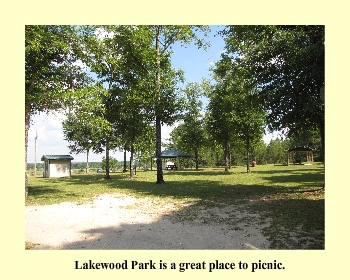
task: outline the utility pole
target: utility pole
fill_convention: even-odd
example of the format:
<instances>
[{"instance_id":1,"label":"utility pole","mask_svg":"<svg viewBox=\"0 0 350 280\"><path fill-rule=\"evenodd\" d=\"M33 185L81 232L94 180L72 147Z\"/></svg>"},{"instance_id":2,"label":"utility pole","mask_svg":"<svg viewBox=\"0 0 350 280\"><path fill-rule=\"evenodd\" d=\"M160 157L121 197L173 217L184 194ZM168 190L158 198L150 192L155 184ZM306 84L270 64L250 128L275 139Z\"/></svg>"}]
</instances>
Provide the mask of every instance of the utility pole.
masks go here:
<instances>
[{"instance_id":1,"label":"utility pole","mask_svg":"<svg viewBox=\"0 0 350 280\"><path fill-rule=\"evenodd\" d=\"M36 147L38 135L37 134L37 130L36 130L35 145L35 156L34 171L34 176L36 176Z\"/></svg>"}]
</instances>

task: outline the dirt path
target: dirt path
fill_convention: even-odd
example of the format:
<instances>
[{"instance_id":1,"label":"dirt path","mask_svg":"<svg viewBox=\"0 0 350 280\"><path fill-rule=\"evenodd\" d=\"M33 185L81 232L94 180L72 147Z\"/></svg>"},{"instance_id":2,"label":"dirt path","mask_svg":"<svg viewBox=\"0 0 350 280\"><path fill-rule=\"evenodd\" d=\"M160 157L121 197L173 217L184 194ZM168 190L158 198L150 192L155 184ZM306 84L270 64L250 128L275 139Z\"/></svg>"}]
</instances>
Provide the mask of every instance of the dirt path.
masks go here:
<instances>
[{"instance_id":1,"label":"dirt path","mask_svg":"<svg viewBox=\"0 0 350 280\"><path fill-rule=\"evenodd\" d=\"M218 208L206 208L188 205L180 205L175 202L164 203L147 198L140 199L122 194L100 195L92 203L78 205L71 203L64 203L46 206L27 206L25 210L25 240L37 245L31 250L50 249L195 249L268 249L269 243L261 233L264 224L257 223L248 223L247 219L260 219L246 212L238 206L226 206ZM192 219L182 219L179 212L189 210L196 213ZM236 219L235 226L232 225L232 219ZM187 217L188 212L181 212Z\"/></svg>"}]
</instances>

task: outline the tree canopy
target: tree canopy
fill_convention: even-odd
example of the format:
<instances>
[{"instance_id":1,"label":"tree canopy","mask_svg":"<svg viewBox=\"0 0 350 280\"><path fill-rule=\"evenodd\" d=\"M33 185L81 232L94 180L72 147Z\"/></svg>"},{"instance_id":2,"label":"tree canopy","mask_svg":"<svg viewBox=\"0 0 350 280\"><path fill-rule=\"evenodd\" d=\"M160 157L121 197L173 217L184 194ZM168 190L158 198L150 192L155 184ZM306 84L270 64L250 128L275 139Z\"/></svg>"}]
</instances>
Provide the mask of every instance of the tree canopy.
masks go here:
<instances>
[{"instance_id":1,"label":"tree canopy","mask_svg":"<svg viewBox=\"0 0 350 280\"><path fill-rule=\"evenodd\" d=\"M67 90L84 87L88 81L87 75L80 62L81 46L81 37L76 27L67 25L26 25L25 28L25 167L27 163L28 132L32 116L37 113L61 108L63 104L64 94ZM25 172L25 196L27 199L27 175Z\"/></svg>"},{"instance_id":2,"label":"tree canopy","mask_svg":"<svg viewBox=\"0 0 350 280\"><path fill-rule=\"evenodd\" d=\"M268 113L267 118L267 123L270 130L280 130L290 137L302 134L311 129L317 129L324 144L324 110L319 92L325 83L324 72L325 39L324 26L309 25L282 26L278 25L254 26L256 25L242 26L227 26L221 34L225 36L226 48L221 60L225 62L226 67L222 67L221 73L240 67L247 78L251 79L256 84Z\"/></svg>"},{"instance_id":3,"label":"tree canopy","mask_svg":"<svg viewBox=\"0 0 350 280\"><path fill-rule=\"evenodd\" d=\"M272 131L282 131L291 143L314 144L324 149L324 107L319 93L324 86L324 26L308 25L283 26L275 25L226 26L218 35L223 36L226 44L220 60L215 63L211 85L207 82L183 85L185 81L183 72L174 69L171 60L173 46L178 45L184 46L193 43L200 47L209 47L205 37L210 30L208 26L182 25L160 25L40 26L25 26L25 100L26 148L28 140L28 130L31 116L36 113L59 109L65 106L67 118L63 123L65 137L69 142L71 151L76 153L93 151L98 153L105 152L106 178L109 178L109 150L120 149L131 151L129 177L133 177L134 153L139 158L148 158L155 153L157 160L157 184L164 183L161 159L162 125L180 124L171 135L178 148L195 155L197 169L201 152L208 159L222 165L221 154L227 172L234 156L236 163L245 156L248 173L250 157L260 155L261 161L280 161L282 142L271 142L268 149L261 143L265 124ZM207 97L208 105L204 109L203 96ZM96 79L92 84L91 73L95 73ZM267 152L271 154L268 160Z\"/></svg>"}]
</instances>

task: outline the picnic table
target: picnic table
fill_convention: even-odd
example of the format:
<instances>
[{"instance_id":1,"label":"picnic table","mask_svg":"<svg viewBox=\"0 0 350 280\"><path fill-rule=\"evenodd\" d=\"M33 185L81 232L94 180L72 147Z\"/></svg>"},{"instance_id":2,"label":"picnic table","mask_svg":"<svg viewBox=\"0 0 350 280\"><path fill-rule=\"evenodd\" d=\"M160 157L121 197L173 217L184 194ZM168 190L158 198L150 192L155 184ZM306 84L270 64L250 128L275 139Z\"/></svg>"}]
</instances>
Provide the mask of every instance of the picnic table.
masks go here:
<instances>
[{"instance_id":1,"label":"picnic table","mask_svg":"<svg viewBox=\"0 0 350 280\"><path fill-rule=\"evenodd\" d=\"M166 166L166 170L170 170L168 169L173 170L177 170L177 166L175 164L171 164Z\"/></svg>"}]
</instances>

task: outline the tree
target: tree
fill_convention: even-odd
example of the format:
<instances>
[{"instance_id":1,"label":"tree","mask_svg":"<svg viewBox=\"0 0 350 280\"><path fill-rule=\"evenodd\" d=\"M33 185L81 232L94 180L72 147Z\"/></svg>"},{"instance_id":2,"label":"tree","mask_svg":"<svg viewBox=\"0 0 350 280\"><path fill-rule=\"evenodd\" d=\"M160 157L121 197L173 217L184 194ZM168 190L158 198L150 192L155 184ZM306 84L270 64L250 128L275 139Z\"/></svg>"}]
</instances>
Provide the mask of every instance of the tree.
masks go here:
<instances>
[{"instance_id":1,"label":"tree","mask_svg":"<svg viewBox=\"0 0 350 280\"><path fill-rule=\"evenodd\" d=\"M61 108L63 104L63 97L67 90L72 89L80 88L84 86L88 80L83 68L79 66L79 61L81 53L81 38L76 28L72 26L46 25L27 25L25 28L25 169L27 161L28 132L32 116L39 112L46 112ZM26 172L25 173L25 199L28 195L27 186L28 184Z\"/></svg>"},{"instance_id":2,"label":"tree","mask_svg":"<svg viewBox=\"0 0 350 280\"><path fill-rule=\"evenodd\" d=\"M141 93L142 89L135 84L129 89L114 88L110 91L114 98L110 108L110 118L116 128L116 132L122 143L125 149L130 148L130 178L134 178L134 161L135 147L139 147L142 151L142 142L149 137L148 136L151 129L149 121L150 117L145 108L144 99Z\"/></svg>"},{"instance_id":3,"label":"tree","mask_svg":"<svg viewBox=\"0 0 350 280\"><path fill-rule=\"evenodd\" d=\"M108 84L109 95L106 95L103 102L105 109L105 117L111 125L110 135L106 135L105 140L106 162L107 166L106 171L106 179L110 178L108 165L109 163L109 150L121 145L125 145L125 143L113 141L113 139L118 138L121 134L117 131L122 129L122 125L119 116L124 114L116 104L120 98L118 94L127 92L130 93L134 90L135 85L139 84L141 79L147 76L148 72L143 64L147 65L147 57L152 55L149 52L152 40L144 34L146 28L134 26L98 26L92 27L88 26L83 29L88 33L87 39L86 60L92 71L96 73L100 82ZM126 104L126 110L130 104ZM133 144L130 148L133 149ZM123 125L126 125L124 121Z\"/></svg>"},{"instance_id":4,"label":"tree","mask_svg":"<svg viewBox=\"0 0 350 280\"><path fill-rule=\"evenodd\" d=\"M220 61L216 63L216 67L213 69L214 73L214 77L217 81L213 93L209 96L211 101L209 108L212 114L210 120L213 128L213 120L218 122L216 128L216 133L220 132L224 140L225 170L228 171L228 158L231 154L230 150L231 148L230 142L237 143L241 140L245 142L247 174L250 172L250 153L252 146L260 141L264 132L265 120L265 114L264 109L259 99L259 93L252 81L246 77L244 72L238 67L228 64L224 56ZM212 134L215 132L212 129Z\"/></svg>"},{"instance_id":5,"label":"tree","mask_svg":"<svg viewBox=\"0 0 350 280\"><path fill-rule=\"evenodd\" d=\"M266 148L267 148L265 143L262 138L260 141L252 145L251 156L252 154L252 159L258 164L266 164L267 160L266 155Z\"/></svg>"},{"instance_id":6,"label":"tree","mask_svg":"<svg viewBox=\"0 0 350 280\"><path fill-rule=\"evenodd\" d=\"M279 138L275 138L277 139L271 139L269 144L267 146L266 150L268 163L272 163L274 164L286 162L286 158L287 156L284 150L288 149L287 144L288 146L288 140L287 142Z\"/></svg>"},{"instance_id":7,"label":"tree","mask_svg":"<svg viewBox=\"0 0 350 280\"><path fill-rule=\"evenodd\" d=\"M243 84L238 79L238 85L236 84L233 86L231 94L233 95L233 103L234 101L233 109L235 113L234 124L234 128L240 139L245 142L247 163L246 161L247 173L251 172L250 171L250 152L253 146L257 144L261 140L264 131L265 121L265 113L263 109L260 105L258 101L257 91Z\"/></svg>"},{"instance_id":8,"label":"tree","mask_svg":"<svg viewBox=\"0 0 350 280\"><path fill-rule=\"evenodd\" d=\"M109 124L107 120L105 120L103 112L102 96L106 95L106 90L100 85L94 85L70 93L66 98L66 105L68 109L66 115L67 118L62 122L64 137L70 143L69 147L70 151L77 154L79 153L86 152L86 173L89 173L89 153L92 149L95 152L100 153L103 151L102 140L108 132Z\"/></svg>"},{"instance_id":9,"label":"tree","mask_svg":"<svg viewBox=\"0 0 350 280\"><path fill-rule=\"evenodd\" d=\"M172 45L177 42L188 44L194 39L198 46L205 46L203 40L199 39L196 34L197 31L207 31L208 27L198 26L101 26L92 28L88 27L82 33L87 34L89 49L86 56L92 71L97 73L100 80L109 84L110 91L114 86L123 89L132 90L133 84L143 81L143 91L138 93L142 94L146 111L152 114L152 120L155 124L156 136L157 178L157 183L164 183L160 156L161 150L161 124L172 124L177 118L178 113L181 111L181 104L177 98L177 85L181 78L181 72L171 69L170 57ZM95 36L89 36L96 34L97 29L103 35L102 39ZM106 158L109 158L106 152Z\"/></svg>"},{"instance_id":10,"label":"tree","mask_svg":"<svg viewBox=\"0 0 350 280\"><path fill-rule=\"evenodd\" d=\"M211 138L222 146L224 150L224 159L225 171L228 172L229 170L229 166L230 144L235 134L234 125L234 120L235 116L234 114L232 96L227 92L225 87L223 83L218 82L215 86L212 92L209 96L210 100L207 109L206 124L206 128Z\"/></svg>"},{"instance_id":11,"label":"tree","mask_svg":"<svg viewBox=\"0 0 350 280\"><path fill-rule=\"evenodd\" d=\"M325 39L324 26L311 25L281 26L250 26L227 26L221 34L225 36L226 48L223 56L226 64L234 68L239 67L243 69L247 78L252 80L260 90L260 94L268 112L267 119L270 130L282 131L286 136L291 137L299 133L305 133L309 130L318 130L321 141L322 151L324 151L324 110L319 92L325 83L324 74L324 60L325 50L324 45Z\"/></svg>"},{"instance_id":12,"label":"tree","mask_svg":"<svg viewBox=\"0 0 350 280\"><path fill-rule=\"evenodd\" d=\"M195 157L196 169L198 169L199 159L199 152L201 148L204 144L204 124L202 115L203 103L199 98L205 96L206 84L204 81L203 84L193 83L188 84L183 91L185 94L185 110L183 118L183 122L176 128L172 135L177 138L177 145L180 150L184 150L188 153L193 153Z\"/></svg>"},{"instance_id":13,"label":"tree","mask_svg":"<svg viewBox=\"0 0 350 280\"><path fill-rule=\"evenodd\" d=\"M102 157L102 159L101 168L107 172L107 169L108 167L110 170L115 170L117 168L118 164L118 160L110 156L109 159L109 163L107 168L107 166L106 162L107 162L105 157Z\"/></svg>"},{"instance_id":14,"label":"tree","mask_svg":"<svg viewBox=\"0 0 350 280\"><path fill-rule=\"evenodd\" d=\"M163 176L161 158L161 127L162 123L169 124L173 123L177 108L175 108L181 104L174 103L175 99L173 99L174 95L170 96L167 94L174 93L173 89L175 85L170 82L168 74L172 72L164 71L164 66L168 65L167 63L172 45L176 43L187 44L194 40L199 47L205 47L206 45L204 40L198 38L196 32L202 31L206 34L209 29L205 26L185 26L181 25L171 26L163 26L159 25L150 27L154 36L156 56L155 75L155 92L154 90L155 104L154 110L155 116L156 140L156 146L157 184L161 184L165 183Z\"/></svg>"}]
</instances>

